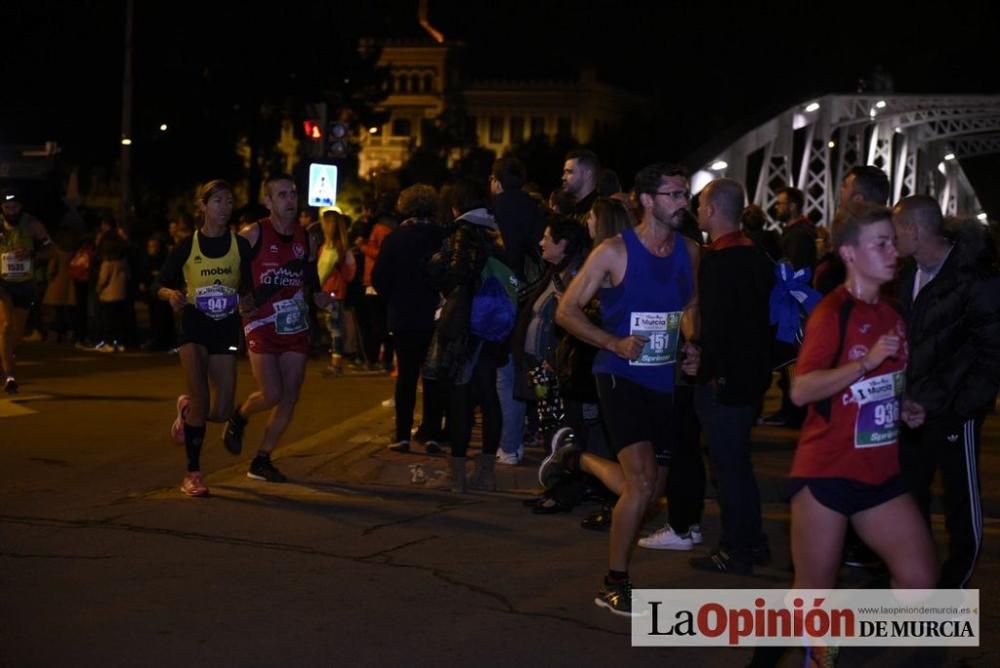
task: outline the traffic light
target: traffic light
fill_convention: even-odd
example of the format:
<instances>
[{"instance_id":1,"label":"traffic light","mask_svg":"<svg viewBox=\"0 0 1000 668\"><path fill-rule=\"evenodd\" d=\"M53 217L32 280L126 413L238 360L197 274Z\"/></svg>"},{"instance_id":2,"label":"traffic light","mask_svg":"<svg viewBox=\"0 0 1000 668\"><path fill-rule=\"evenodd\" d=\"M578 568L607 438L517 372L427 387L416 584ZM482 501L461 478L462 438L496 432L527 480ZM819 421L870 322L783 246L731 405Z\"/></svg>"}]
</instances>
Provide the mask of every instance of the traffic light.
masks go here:
<instances>
[{"instance_id":1,"label":"traffic light","mask_svg":"<svg viewBox=\"0 0 1000 668\"><path fill-rule=\"evenodd\" d=\"M322 129L320 124L316 120L308 119L303 122L305 135L307 139L314 142L322 140Z\"/></svg>"},{"instance_id":2,"label":"traffic light","mask_svg":"<svg viewBox=\"0 0 1000 668\"><path fill-rule=\"evenodd\" d=\"M327 144L327 153L330 158L345 158L348 152L349 134L349 128L346 123L339 121L331 122L328 129Z\"/></svg>"}]
</instances>

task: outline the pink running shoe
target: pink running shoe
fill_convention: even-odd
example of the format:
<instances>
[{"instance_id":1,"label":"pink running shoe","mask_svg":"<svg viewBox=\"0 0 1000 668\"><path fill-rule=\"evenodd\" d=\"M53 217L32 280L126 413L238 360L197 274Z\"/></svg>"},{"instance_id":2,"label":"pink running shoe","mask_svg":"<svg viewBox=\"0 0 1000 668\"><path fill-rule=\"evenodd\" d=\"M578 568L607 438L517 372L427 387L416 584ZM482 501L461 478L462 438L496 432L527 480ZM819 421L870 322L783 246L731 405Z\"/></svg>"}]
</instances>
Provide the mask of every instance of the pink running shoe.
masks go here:
<instances>
[{"instance_id":1,"label":"pink running shoe","mask_svg":"<svg viewBox=\"0 0 1000 668\"><path fill-rule=\"evenodd\" d=\"M209 490L205 484L200 472L189 472L185 477L180 487L181 491L187 495L193 497L201 497L209 495Z\"/></svg>"},{"instance_id":2,"label":"pink running shoe","mask_svg":"<svg viewBox=\"0 0 1000 668\"><path fill-rule=\"evenodd\" d=\"M180 395L177 400L176 404L177 416L171 427L171 436L175 442L182 445L185 443L184 432L184 419L191 400L188 395Z\"/></svg>"}]
</instances>

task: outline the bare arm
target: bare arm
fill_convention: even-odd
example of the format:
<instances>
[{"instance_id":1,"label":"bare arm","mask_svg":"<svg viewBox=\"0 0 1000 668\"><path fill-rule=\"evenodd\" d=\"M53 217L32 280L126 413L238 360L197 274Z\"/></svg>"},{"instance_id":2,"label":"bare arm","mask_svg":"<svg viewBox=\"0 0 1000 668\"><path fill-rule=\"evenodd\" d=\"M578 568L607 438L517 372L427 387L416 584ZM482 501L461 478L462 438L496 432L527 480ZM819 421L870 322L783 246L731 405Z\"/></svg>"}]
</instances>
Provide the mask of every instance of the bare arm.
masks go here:
<instances>
[{"instance_id":1,"label":"bare arm","mask_svg":"<svg viewBox=\"0 0 1000 668\"><path fill-rule=\"evenodd\" d=\"M612 239L603 243L591 253L584 265L570 284L560 301L556 314L556 322L575 338L598 348L610 351L626 359L637 359L648 338L639 336L618 337L593 324L586 316L583 309L591 300L604 281L612 275L612 269L625 259L621 239Z\"/></svg>"},{"instance_id":2,"label":"bare arm","mask_svg":"<svg viewBox=\"0 0 1000 668\"><path fill-rule=\"evenodd\" d=\"M795 377L792 382L791 391L791 400L798 406L802 406L829 398L837 394L869 372L879 367L888 358L896 355L900 345L900 338L894 335L883 335L868 353L863 357L832 369L820 369Z\"/></svg>"}]
</instances>

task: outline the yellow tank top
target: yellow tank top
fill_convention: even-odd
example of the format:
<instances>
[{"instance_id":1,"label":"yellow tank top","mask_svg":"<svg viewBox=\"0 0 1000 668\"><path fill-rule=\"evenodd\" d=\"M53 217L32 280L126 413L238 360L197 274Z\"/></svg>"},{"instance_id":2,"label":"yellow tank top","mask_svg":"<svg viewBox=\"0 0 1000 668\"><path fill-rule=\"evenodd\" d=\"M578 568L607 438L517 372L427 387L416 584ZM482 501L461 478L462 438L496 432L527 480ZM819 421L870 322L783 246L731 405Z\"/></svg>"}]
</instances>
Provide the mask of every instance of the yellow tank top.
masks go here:
<instances>
[{"instance_id":1,"label":"yellow tank top","mask_svg":"<svg viewBox=\"0 0 1000 668\"><path fill-rule=\"evenodd\" d=\"M34 239L25 222L27 217L22 216L17 226L12 228L4 228L0 223L0 278L11 283L27 282L33 280L33 261Z\"/></svg>"},{"instance_id":2,"label":"yellow tank top","mask_svg":"<svg viewBox=\"0 0 1000 668\"><path fill-rule=\"evenodd\" d=\"M196 231L193 237L191 252L183 267L183 274L187 290L187 302L212 319L223 319L236 311L238 304L238 291L240 280L240 258L236 235L230 232L231 240L228 252L221 258L209 258L202 254L200 244L200 232Z\"/></svg>"}]
</instances>

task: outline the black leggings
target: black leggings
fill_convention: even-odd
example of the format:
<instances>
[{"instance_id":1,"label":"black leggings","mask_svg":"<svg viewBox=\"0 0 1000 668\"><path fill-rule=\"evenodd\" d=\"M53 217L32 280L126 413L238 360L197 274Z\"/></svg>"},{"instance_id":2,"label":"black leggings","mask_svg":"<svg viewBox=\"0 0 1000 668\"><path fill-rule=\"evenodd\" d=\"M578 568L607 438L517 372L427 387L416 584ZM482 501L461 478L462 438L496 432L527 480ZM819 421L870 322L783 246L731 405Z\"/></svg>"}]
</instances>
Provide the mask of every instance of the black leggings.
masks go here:
<instances>
[{"instance_id":1,"label":"black leggings","mask_svg":"<svg viewBox=\"0 0 1000 668\"><path fill-rule=\"evenodd\" d=\"M396 441L409 440L413 421L413 415L416 402L416 392L422 366L430 344L432 332L401 332L396 334L396 354L398 362L398 374L395 385ZM424 416L426 422L427 418L429 381L424 381Z\"/></svg>"},{"instance_id":2,"label":"black leggings","mask_svg":"<svg viewBox=\"0 0 1000 668\"><path fill-rule=\"evenodd\" d=\"M502 425L501 407L496 387L497 368L495 359L483 351L472 373L469 384L452 386L450 397L450 409L448 421L451 438L451 451L453 457L466 457L473 426L475 407L479 406L482 414L483 430L483 455L494 455L498 450Z\"/></svg>"}]
</instances>

